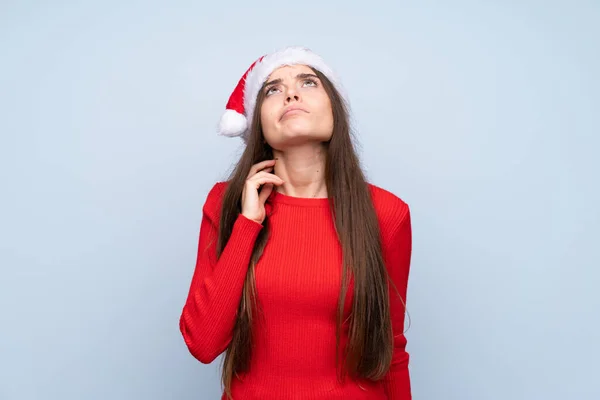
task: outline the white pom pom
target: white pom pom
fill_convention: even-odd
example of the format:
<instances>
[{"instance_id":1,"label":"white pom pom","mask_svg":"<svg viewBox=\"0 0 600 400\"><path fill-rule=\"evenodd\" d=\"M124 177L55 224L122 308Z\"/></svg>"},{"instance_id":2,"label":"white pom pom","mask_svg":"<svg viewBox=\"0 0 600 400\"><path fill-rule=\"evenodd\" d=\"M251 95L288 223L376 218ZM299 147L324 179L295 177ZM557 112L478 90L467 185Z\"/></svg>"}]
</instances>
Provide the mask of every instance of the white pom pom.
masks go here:
<instances>
[{"instance_id":1,"label":"white pom pom","mask_svg":"<svg viewBox=\"0 0 600 400\"><path fill-rule=\"evenodd\" d=\"M247 121L245 116L231 109L227 109L223 114L220 121L218 131L220 135L231 137L241 136L246 131L247 127Z\"/></svg>"}]
</instances>

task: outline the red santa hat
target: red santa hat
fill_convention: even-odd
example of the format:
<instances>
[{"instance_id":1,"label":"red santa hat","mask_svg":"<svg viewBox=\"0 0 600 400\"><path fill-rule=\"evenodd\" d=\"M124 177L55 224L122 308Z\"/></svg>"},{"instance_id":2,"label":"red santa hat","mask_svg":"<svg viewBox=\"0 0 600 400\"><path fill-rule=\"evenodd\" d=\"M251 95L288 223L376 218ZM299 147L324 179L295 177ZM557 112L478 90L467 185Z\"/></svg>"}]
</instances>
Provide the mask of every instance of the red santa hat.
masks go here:
<instances>
[{"instance_id":1,"label":"red santa hat","mask_svg":"<svg viewBox=\"0 0 600 400\"><path fill-rule=\"evenodd\" d=\"M272 72L281 66L290 65L306 65L323 73L332 83L341 95L343 100L347 103L345 92L337 76L321 57L305 47L288 47L276 52L262 56L252 64L239 81L228 101L226 109L221 118L218 129L218 134L229 137L241 137L245 142L248 138L249 128L252 120L257 98L259 91Z\"/></svg>"}]
</instances>

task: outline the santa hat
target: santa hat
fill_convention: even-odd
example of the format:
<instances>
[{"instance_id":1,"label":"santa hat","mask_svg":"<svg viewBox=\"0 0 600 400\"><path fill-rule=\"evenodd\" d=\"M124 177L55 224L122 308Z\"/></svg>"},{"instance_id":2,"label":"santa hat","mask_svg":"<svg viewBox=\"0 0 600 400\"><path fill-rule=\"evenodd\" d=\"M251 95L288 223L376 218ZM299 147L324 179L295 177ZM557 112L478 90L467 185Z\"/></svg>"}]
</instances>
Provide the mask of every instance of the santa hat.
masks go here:
<instances>
[{"instance_id":1,"label":"santa hat","mask_svg":"<svg viewBox=\"0 0 600 400\"><path fill-rule=\"evenodd\" d=\"M245 142L248 138L249 128L252 120L258 94L264 83L273 71L282 66L293 65L306 65L315 69L324 74L332 83L342 97L343 101L347 102L343 87L335 74L322 58L310 50L304 47L288 47L276 52L262 56L252 64L239 81L228 101L226 109L221 118L218 129L218 134L229 137L242 137Z\"/></svg>"}]
</instances>

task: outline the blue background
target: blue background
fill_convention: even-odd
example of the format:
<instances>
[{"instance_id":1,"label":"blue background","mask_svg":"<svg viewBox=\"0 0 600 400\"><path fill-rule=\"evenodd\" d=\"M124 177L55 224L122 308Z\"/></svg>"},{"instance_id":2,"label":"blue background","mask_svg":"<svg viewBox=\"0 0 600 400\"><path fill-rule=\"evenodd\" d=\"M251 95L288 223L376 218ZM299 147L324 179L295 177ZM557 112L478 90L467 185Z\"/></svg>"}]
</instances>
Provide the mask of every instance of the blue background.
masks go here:
<instances>
[{"instance_id":1,"label":"blue background","mask_svg":"<svg viewBox=\"0 0 600 400\"><path fill-rule=\"evenodd\" d=\"M0 5L0 316L0 400L217 399L220 393L219 362L204 366L189 355L177 328L193 270L202 203L213 182L223 179L241 152L242 141L216 136L216 125L230 93L249 64L262 54L289 45L306 45L322 55L339 73L349 93L359 130L360 153L370 180L402 197L413 208L414 250L408 301L410 324L407 328L414 399L470 400L590 400L600 398L600 294L599 132L600 96L600 4L596 1L315 1L292 2L108 1L98 2L53 1L3 1Z\"/></svg>"}]
</instances>

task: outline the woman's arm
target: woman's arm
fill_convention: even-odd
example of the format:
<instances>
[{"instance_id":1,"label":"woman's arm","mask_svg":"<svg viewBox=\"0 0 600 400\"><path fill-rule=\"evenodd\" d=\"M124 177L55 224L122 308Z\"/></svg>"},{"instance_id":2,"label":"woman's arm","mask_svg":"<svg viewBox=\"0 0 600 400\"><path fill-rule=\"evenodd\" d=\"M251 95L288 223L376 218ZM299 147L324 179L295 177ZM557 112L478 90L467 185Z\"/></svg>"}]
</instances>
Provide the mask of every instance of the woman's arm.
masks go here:
<instances>
[{"instance_id":1,"label":"woman's arm","mask_svg":"<svg viewBox=\"0 0 600 400\"><path fill-rule=\"evenodd\" d=\"M404 334L405 307L407 288L410 266L412 246L412 237L410 211L407 205L403 203L403 211L385 249L385 256L386 264L390 277L402 298L401 300L391 285L389 291L393 334L394 334L394 352L390 369L384 380L385 388L389 400L411 400L411 389L408 365L409 361L409 355L406 351L407 340Z\"/></svg>"},{"instance_id":2,"label":"woman's arm","mask_svg":"<svg viewBox=\"0 0 600 400\"><path fill-rule=\"evenodd\" d=\"M230 343L250 259L256 239L263 225L251 220L240 214L235 223L230 237L221 255L217 261L216 250L220 210L225 183L217 183L210 192L204 205L200 230L197 260L187 299L180 318L180 330L187 346L192 355L203 363L210 363L227 348Z\"/></svg>"}]
</instances>

